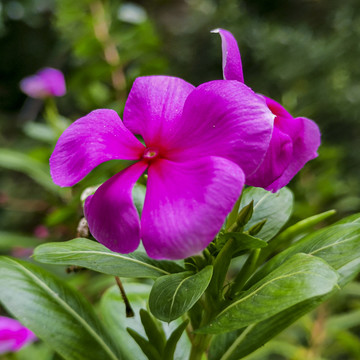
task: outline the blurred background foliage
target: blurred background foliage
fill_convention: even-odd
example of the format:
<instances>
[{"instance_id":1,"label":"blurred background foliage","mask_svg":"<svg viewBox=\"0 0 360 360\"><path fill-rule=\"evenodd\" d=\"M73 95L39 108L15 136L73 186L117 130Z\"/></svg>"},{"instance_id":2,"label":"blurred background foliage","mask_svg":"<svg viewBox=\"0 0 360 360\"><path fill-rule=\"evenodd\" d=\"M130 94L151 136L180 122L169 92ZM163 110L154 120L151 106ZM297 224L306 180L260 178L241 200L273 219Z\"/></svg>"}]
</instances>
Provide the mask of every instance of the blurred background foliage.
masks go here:
<instances>
[{"instance_id":1,"label":"blurred background foliage","mask_svg":"<svg viewBox=\"0 0 360 360\"><path fill-rule=\"evenodd\" d=\"M295 192L296 202L292 222L332 208L337 210L337 219L360 210L360 152L358 146L360 142L360 2L356 0L337 1L333 0L141 0L135 1L103 0L1 0L0 8L0 252L28 258L32 248L43 241L66 240L76 236L78 223L82 215L80 194L88 186L99 184L125 164L119 163L105 164L72 189L59 189L50 182L47 162L57 137L47 124L43 101L29 98L20 92L19 80L48 65L64 71L68 94L56 100L63 126L97 108L113 108L121 114L128 91L137 76L163 74L181 77L195 85L214 79L222 79L220 36L209 33L212 29L220 27L230 30L237 38L241 52L246 83L256 91L267 95L280 102L295 116L305 116L315 120L321 128L323 144L316 159L306 166L288 186ZM347 290L313 314L306 317L250 358L255 359L360 359L360 291L358 283L353 283ZM86 286L86 275L63 275L96 301L96 294L110 285L102 276L95 276L91 286ZM18 354L18 359L52 359L54 354L36 344Z\"/></svg>"}]
</instances>

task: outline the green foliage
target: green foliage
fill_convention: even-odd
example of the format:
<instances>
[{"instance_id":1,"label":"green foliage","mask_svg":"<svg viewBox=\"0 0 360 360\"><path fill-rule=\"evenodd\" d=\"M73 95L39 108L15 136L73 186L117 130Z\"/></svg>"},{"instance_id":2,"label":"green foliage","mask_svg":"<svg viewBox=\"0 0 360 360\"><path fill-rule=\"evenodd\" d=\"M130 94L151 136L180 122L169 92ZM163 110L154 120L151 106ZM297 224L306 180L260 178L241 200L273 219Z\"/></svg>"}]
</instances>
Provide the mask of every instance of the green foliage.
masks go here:
<instances>
[{"instance_id":1,"label":"green foliage","mask_svg":"<svg viewBox=\"0 0 360 360\"><path fill-rule=\"evenodd\" d=\"M213 270L212 266L207 266L195 275L190 272L185 272L164 276L157 279L150 293L149 302L149 306L151 311L158 319L169 322L176 319L192 308L202 295L208 286L212 276Z\"/></svg>"},{"instance_id":2,"label":"green foliage","mask_svg":"<svg viewBox=\"0 0 360 360\"><path fill-rule=\"evenodd\" d=\"M0 151L0 166L8 169L22 172L26 174L45 188L49 191L58 194L60 191L59 187L55 185L51 179L48 168L49 167L25 154L15 151L8 149L2 148Z\"/></svg>"},{"instance_id":3,"label":"green foliage","mask_svg":"<svg viewBox=\"0 0 360 360\"><path fill-rule=\"evenodd\" d=\"M266 220L259 232L256 234L258 238L267 241L274 237L289 219L292 211L293 203L293 194L289 189L283 188L276 193L269 192L261 188L250 187L245 189L241 198L240 209L253 201L253 213L250 219L245 226L245 230L249 230L254 226Z\"/></svg>"},{"instance_id":4,"label":"green foliage","mask_svg":"<svg viewBox=\"0 0 360 360\"><path fill-rule=\"evenodd\" d=\"M303 254L298 254L291 258L258 282L247 291L225 308L204 328L200 328L197 332L206 333L219 333L239 329L254 323L264 320L297 304L332 292L337 286L337 273L323 261L315 257Z\"/></svg>"},{"instance_id":5,"label":"green foliage","mask_svg":"<svg viewBox=\"0 0 360 360\"><path fill-rule=\"evenodd\" d=\"M248 286L254 284L295 254L300 253L305 253L319 257L325 260L331 266L335 269L341 272L341 268L346 267L347 264L351 264L354 260L357 265L360 254L360 249L358 245L360 238L360 230L358 222L346 224L334 225L324 229L319 230L305 237L270 260L250 281ZM344 279L340 279L340 285L344 281L348 281L346 276Z\"/></svg>"},{"instance_id":6,"label":"green foliage","mask_svg":"<svg viewBox=\"0 0 360 360\"><path fill-rule=\"evenodd\" d=\"M148 258L145 253L139 251L129 254L121 254L113 252L97 242L81 238L61 243L48 243L41 245L35 249L34 256L37 261L45 263L63 265L74 265L87 268L107 274L123 277L130 277L134 278L139 277L147 277L154 278L159 276L168 275L173 272L178 272L183 270L180 266L175 263L168 261L158 261Z\"/></svg>"},{"instance_id":7,"label":"green foliage","mask_svg":"<svg viewBox=\"0 0 360 360\"><path fill-rule=\"evenodd\" d=\"M104 359L119 360L118 351L105 327L101 324L90 304L82 297L80 293L72 289L49 273L40 268L26 262L6 257L0 257L0 267L2 275L0 282L0 302L27 327L34 332L65 359Z\"/></svg>"}]
</instances>

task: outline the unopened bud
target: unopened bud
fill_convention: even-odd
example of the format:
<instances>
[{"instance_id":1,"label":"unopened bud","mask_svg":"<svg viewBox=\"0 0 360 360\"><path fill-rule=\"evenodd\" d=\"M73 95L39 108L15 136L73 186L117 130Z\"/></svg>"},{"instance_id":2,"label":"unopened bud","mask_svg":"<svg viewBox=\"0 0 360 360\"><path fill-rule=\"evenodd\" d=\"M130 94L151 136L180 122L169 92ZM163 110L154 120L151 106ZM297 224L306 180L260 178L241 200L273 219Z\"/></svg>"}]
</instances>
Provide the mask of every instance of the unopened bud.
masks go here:
<instances>
[{"instance_id":1,"label":"unopened bud","mask_svg":"<svg viewBox=\"0 0 360 360\"><path fill-rule=\"evenodd\" d=\"M252 226L248 231L249 235L253 236L258 234L261 230L267 221L267 219L265 219L261 221Z\"/></svg>"}]
</instances>

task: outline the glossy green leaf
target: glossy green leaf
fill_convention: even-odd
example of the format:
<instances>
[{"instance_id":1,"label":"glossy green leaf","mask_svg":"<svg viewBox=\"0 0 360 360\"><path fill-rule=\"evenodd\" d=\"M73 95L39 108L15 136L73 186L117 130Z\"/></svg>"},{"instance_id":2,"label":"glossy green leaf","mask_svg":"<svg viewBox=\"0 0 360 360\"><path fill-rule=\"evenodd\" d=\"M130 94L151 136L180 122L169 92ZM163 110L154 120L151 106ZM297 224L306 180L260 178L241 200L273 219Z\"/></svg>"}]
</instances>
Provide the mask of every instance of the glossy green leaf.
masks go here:
<instances>
[{"instance_id":1,"label":"glossy green leaf","mask_svg":"<svg viewBox=\"0 0 360 360\"><path fill-rule=\"evenodd\" d=\"M38 161L23 153L16 151L8 149L0 148L0 166L8 169L18 171L24 173L49 191L55 193L59 193L60 189L57 185L54 184L51 178L48 166Z\"/></svg>"},{"instance_id":2,"label":"glossy green leaf","mask_svg":"<svg viewBox=\"0 0 360 360\"><path fill-rule=\"evenodd\" d=\"M275 269L292 256L298 253L305 253L319 257L325 260L331 266L335 269L340 271L342 267L360 257L360 223L346 223L338 225L334 225L317 231L306 236L287 249L283 251L273 258L257 273L252 278L247 285L247 289ZM343 282L340 278L340 284Z\"/></svg>"},{"instance_id":3,"label":"glossy green leaf","mask_svg":"<svg viewBox=\"0 0 360 360\"><path fill-rule=\"evenodd\" d=\"M307 313L313 310L323 302L327 300L336 290L334 291L299 303L267 319L251 325L243 329L224 334L216 335L212 343L209 356L209 360L238 360L243 358L259 348L293 323Z\"/></svg>"},{"instance_id":4,"label":"glossy green leaf","mask_svg":"<svg viewBox=\"0 0 360 360\"><path fill-rule=\"evenodd\" d=\"M263 248L267 246L267 242L262 240L258 238L247 234L241 233L225 233L221 235L221 236L226 239L234 238L235 242L234 243L234 248L237 253L252 249Z\"/></svg>"},{"instance_id":5,"label":"glossy green leaf","mask_svg":"<svg viewBox=\"0 0 360 360\"><path fill-rule=\"evenodd\" d=\"M267 241L276 235L288 220L291 214L293 206L293 194L286 186L276 193L269 192L261 188L250 187L245 189L242 195L240 209L249 204L254 199L253 213L251 218L245 227L245 231L249 229L254 225L263 220L267 219L266 223L257 235L261 239Z\"/></svg>"},{"instance_id":6,"label":"glossy green leaf","mask_svg":"<svg viewBox=\"0 0 360 360\"><path fill-rule=\"evenodd\" d=\"M324 295L334 290L337 286L338 274L326 263L317 257L305 254L297 254L272 272L267 276L241 295L241 297L233 302L219 313L207 326L199 330L200 333L218 333L235 330L266 319L291 307L304 301Z\"/></svg>"},{"instance_id":7,"label":"glossy green leaf","mask_svg":"<svg viewBox=\"0 0 360 360\"><path fill-rule=\"evenodd\" d=\"M79 293L72 289L49 273L38 267L23 261L6 257L0 257L0 301L5 308L64 358L70 360L79 359L96 360L100 359L109 360L116 360L121 359L117 349L105 328L96 316L90 304Z\"/></svg>"},{"instance_id":8,"label":"glossy green leaf","mask_svg":"<svg viewBox=\"0 0 360 360\"><path fill-rule=\"evenodd\" d=\"M212 266L207 266L198 273L186 272L164 276L157 279L151 291L149 299L149 306L151 311L158 319L169 322L178 318L187 311L197 302L208 286L212 276L213 268Z\"/></svg>"},{"instance_id":9,"label":"glossy green leaf","mask_svg":"<svg viewBox=\"0 0 360 360\"><path fill-rule=\"evenodd\" d=\"M132 329L131 328L127 328L127 330L129 334L139 346L143 352L149 360L160 360L161 356L157 348L151 343L142 336Z\"/></svg>"},{"instance_id":10,"label":"glossy green leaf","mask_svg":"<svg viewBox=\"0 0 360 360\"><path fill-rule=\"evenodd\" d=\"M123 283L128 299L135 313L135 317L127 318L126 315L125 306L120 294L119 290L116 286L112 287L106 291L101 299L100 306L100 311L105 324L107 328L112 334L120 348L123 359L128 360L145 360L146 357L138 345L125 329L130 328L134 330L144 338L147 336L142 325L139 314L141 308L146 308L151 286L147 284L126 282L126 278ZM174 360L182 360L187 358L190 351L190 342L187 336L183 335L177 343ZM175 321L170 324L166 324L162 323L165 333L169 338L167 342L169 342L173 332L176 331L177 327L181 322ZM166 347L171 346L166 344ZM164 350L164 355L167 353Z\"/></svg>"},{"instance_id":11,"label":"glossy green leaf","mask_svg":"<svg viewBox=\"0 0 360 360\"><path fill-rule=\"evenodd\" d=\"M175 351L179 341L189 322L188 318L178 326L171 334L168 340L167 340L165 348L163 354L163 359L161 360L173 360L174 358Z\"/></svg>"},{"instance_id":12,"label":"glossy green leaf","mask_svg":"<svg viewBox=\"0 0 360 360\"><path fill-rule=\"evenodd\" d=\"M34 258L38 261L44 263L64 265L74 265L83 267L103 273L121 277L130 277L134 278L141 277L148 277L153 278L178 272L183 270L180 266L173 262L167 261L157 261L149 258L146 254L139 251L129 254L122 254L113 252L97 242L82 238L78 238L66 242L48 243L41 245L34 250Z\"/></svg>"},{"instance_id":13,"label":"glossy green leaf","mask_svg":"<svg viewBox=\"0 0 360 360\"><path fill-rule=\"evenodd\" d=\"M339 225L337 224L354 223L360 223L360 213L356 213L349 216L340 220L335 224Z\"/></svg>"},{"instance_id":14,"label":"glossy green leaf","mask_svg":"<svg viewBox=\"0 0 360 360\"><path fill-rule=\"evenodd\" d=\"M160 354L162 354L164 350L166 341L165 334L159 321L153 317L150 313L143 309L140 309L140 315L141 321L148 339L151 344L153 344Z\"/></svg>"},{"instance_id":15,"label":"glossy green leaf","mask_svg":"<svg viewBox=\"0 0 360 360\"><path fill-rule=\"evenodd\" d=\"M291 226L287 228L274 238L270 241L267 248L262 250L259 259L259 263L262 263L272 252L280 247L284 247L285 244L289 244L295 237L305 233L317 224L331 216L332 216L337 212L334 210L330 210L325 212L312 216L298 222Z\"/></svg>"}]
</instances>

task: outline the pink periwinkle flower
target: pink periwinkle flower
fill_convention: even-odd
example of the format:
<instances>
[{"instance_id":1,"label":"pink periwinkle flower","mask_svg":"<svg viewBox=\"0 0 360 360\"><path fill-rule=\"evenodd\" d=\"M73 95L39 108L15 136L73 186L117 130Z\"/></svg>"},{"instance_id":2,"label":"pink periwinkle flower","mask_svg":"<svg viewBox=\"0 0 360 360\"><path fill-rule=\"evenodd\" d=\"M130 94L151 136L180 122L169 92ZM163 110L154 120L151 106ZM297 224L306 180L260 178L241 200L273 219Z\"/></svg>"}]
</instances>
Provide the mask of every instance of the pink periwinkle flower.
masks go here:
<instances>
[{"instance_id":1,"label":"pink periwinkle flower","mask_svg":"<svg viewBox=\"0 0 360 360\"><path fill-rule=\"evenodd\" d=\"M318 156L317 150L320 145L320 132L318 127L312 120L302 117L295 118L289 113L277 102L262 95L258 95L264 98L268 107L275 116L273 132L269 148L264 159L256 172L246 178L246 184L251 186L262 187L267 190L275 192L289 183L292 178L301 170L306 163ZM241 58L237 42L233 35L229 31L222 29L217 29L213 31L220 34L222 41L223 69L223 75L225 80L236 80L244 84Z\"/></svg>"},{"instance_id":2,"label":"pink periwinkle flower","mask_svg":"<svg viewBox=\"0 0 360 360\"><path fill-rule=\"evenodd\" d=\"M196 88L182 79L164 76L150 76L136 79L125 105L123 123L114 110L96 110L74 122L61 136L50 159L51 174L55 183L61 186L72 186L83 178L95 167L105 161L117 159L138 161L112 177L99 187L95 193L86 199L84 212L92 235L101 243L113 251L127 253L134 251L138 246L141 238L149 257L160 259L181 259L195 254L202 250L212 241L241 192L246 175L255 171L266 152L271 138L273 117L264 100L255 94L249 87L237 81L226 82L219 80L203 84ZM147 188L141 221L132 199L132 189L137 180L147 169L148 175ZM142 144L134 135L141 135L146 145Z\"/></svg>"},{"instance_id":3,"label":"pink periwinkle flower","mask_svg":"<svg viewBox=\"0 0 360 360\"><path fill-rule=\"evenodd\" d=\"M18 321L14 319L2 316L0 316L0 355L9 352L14 352L20 350L24 346L36 340L36 336L30 330L25 327Z\"/></svg>"},{"instance_id":4,"label":"pink periwinkle flower","mask_svg":"<svg viewBox=\"0 0 360 360\"><path fill-rule=\"evenodd\" d=\"M25 78L21 80L20 85L21 90L30 97L43 99L49 97L56 97L63 96L66 92L66 88L64 76L62 72L56 69L52 68L44 68L36 73L36 74Z\"/></svg>"}]
</instances>

